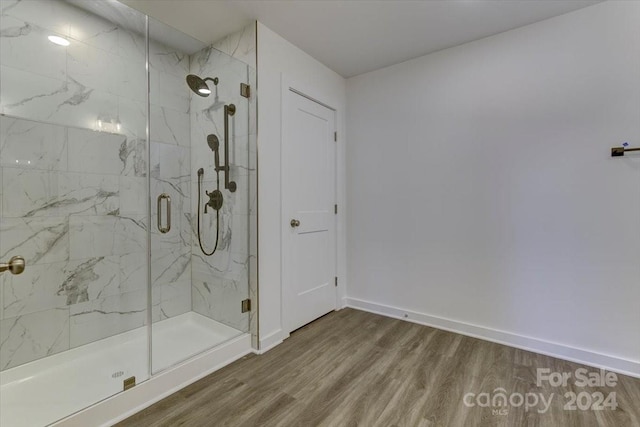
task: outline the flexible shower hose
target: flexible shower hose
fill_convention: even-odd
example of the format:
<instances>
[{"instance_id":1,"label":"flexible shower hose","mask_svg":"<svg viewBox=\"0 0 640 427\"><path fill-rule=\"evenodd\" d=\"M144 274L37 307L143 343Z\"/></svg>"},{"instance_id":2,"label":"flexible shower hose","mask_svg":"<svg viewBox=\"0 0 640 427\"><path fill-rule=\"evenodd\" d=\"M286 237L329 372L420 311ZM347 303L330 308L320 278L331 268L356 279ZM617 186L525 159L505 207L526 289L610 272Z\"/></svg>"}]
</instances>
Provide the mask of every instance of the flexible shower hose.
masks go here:
<instances>
[{"instance_id":1,"label":"flexible shower hose","mask_svg":"<svg viewBox=\"0 0 640 427\"><path fill-rule=\"evenodd\" d=\"M198 240L200 248L205 255L205 256L209 256L213 255L216 251L218 246L219 238L219 219L220 209L216 209L216 235L215 246L211 252L207 252L204 248L201 237L200 214L201 194L202 174L198 174L198 193L197 216L197 232ZM219 173L220 172L216 171L216 180L217 190L219 190Z\"/></svg>"}]
</instances>

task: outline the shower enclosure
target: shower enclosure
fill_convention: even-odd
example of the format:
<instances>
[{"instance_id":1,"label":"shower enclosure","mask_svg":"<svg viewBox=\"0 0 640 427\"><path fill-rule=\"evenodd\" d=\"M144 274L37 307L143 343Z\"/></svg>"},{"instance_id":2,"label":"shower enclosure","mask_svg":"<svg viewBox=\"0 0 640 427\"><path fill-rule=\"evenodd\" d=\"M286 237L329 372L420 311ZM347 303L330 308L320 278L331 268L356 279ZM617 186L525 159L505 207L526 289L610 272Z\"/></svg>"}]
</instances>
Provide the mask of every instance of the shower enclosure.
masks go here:
<instances>
[{"instance_id":1,"label":"shower enclosure","mask_svg":"<svg viewBox=\"0 0 640 427\"><path fill-rule=\"evenodd\" d=\"M23 273L14 268L0 273L0 426L46 426L238 338L256 334L255 270L256 179L255 100L255 70L246 58L235 58L112 0L0 0L0 264L20 256L26 261ZM207 78L208 97L193 91L187 83L188 74Z\"/></svg>"}]
</instances>

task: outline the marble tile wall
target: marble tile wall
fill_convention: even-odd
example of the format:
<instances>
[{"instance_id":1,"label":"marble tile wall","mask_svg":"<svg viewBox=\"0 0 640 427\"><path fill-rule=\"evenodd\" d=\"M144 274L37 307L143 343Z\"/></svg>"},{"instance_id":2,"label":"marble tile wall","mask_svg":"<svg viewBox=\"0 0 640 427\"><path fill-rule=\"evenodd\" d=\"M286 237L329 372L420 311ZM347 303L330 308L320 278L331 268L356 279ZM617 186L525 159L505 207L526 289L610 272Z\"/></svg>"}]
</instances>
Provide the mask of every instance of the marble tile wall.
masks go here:
<instances>
[{"instance_id":1,"label":"marble tile wall","mask_svg":"<svg viewBox=\"0 0 640 427\"><path fill-rule=\"evenodd\" d=\"M211 133L218 136L222 144L224 136L223 106L230 103L236 104L237 113L230 120L230 149L231 179L237 182L238 189L234 194L222 189L225 198L220 217L220 240L217 252L211 257L204 256L198 245L197 237L194 233L192 257L192 302L194 311L243 331L251 331L255 339L257 332L257 290L255 237L250 240L250 231L254 232L257 223L256 158L255 35L255 23L246 28L191 56L190 72L205 77L219 77L219 84L208 98L192 96L190 115L191 120L192 160L192 212L196 213L197 193L197 176L194 172L200 167L204 168L203 191L216 188L213 154L206 144L206 136ZM210 250L215 242L216 218L214 212L202 216L201 225L205 249ZM249 100L240 96L240 82L249 83L254 91ZM240 302L247 298L252 298L253 308L250 313L240 313Z\"/></svg>"},{"instance_id":2,"label":"marble tile wall","mask_svg":"<svg viewBox=\"0 0 640 427\"><path fill-rule=\"evenodd\" d=\"M191 310L191 246L192 242L191 217L191 142L189 110L190 106L190 93L184 79L189 72L189 55L170 47L151 41L149 54L150 66L150 135L151 211L151 238L152 318L154 322L172 317ZM157 225L157 197L163 193L171 196L172 214L171 230L165 234L159 233ZM150 26L157 25L156 21L150 20ZM166 211L162 216L166 221Z\"/></svg>"},{"instance_id":3,"label":"marble tile wall","mask_svg":"<svg viewBox=\"0 0 640 427\"><path fill-rule=\"evenodd\" d=\"M146 142L146 86L144 17L125 8L113 9L120 26L61 1L36 0L24 1L4 0L0 1L0 193L0 260L19 254L26 258L28 267L21 276L0 275L0 369L6 369L144 325L146 320L147 246L147 169L151 167L152 193L169 192L174 202L174 221L171 233L159 235L152 226L153 260L153 320L159 320L191 310L191 272L189 108L188 92L178 90L190 65L188 56L155 42L150 43L151 107L151 144ZM62 35L72 42L67 48L49 43L47 35ZM109 132L97 132L100 121L115 121ZM155 208L150 223L155 225Z\"/></svg>"},{"instance_id":4,"label":"marble tile wall","mask_svg":"<svg viewBox=\"0 0 640 427\"><path fill-rule=\"evenodd\" d=\"M5 369L143 325L146 317L146 227L146 204L137 202L145 193L127 183L144 178L146 171L144 140L129 140L127 136L45 123L0 115L0 145L1 173L4 188L0 219L0 260L18 254L25 257L28 266L22 275L0 274L0 290L2 294L0 332L0 368ZM137 280L132 282L135 268L139 271Z\"/></svg>"},{"instance_id":5,"label":"marble tile wall","mask_svg":"<svg viewBox=\"0 0 640 427\"><path fill-rule=\"evenodd\" d=\"M240 31L230 34L217 42L213 43L213 47L223 53L233 58L241 61L248 65L254 70L256 69L256 64L257 60L256 53L256 23L252 22Z\"/></svg>"}]
</instances>

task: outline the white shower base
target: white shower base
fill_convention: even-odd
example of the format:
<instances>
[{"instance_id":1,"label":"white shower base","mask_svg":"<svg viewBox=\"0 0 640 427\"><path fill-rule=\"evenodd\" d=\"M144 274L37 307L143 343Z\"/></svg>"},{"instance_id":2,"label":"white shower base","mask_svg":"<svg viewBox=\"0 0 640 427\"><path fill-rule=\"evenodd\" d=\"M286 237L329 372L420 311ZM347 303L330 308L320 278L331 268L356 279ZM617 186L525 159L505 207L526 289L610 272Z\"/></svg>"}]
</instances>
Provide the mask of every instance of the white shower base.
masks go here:
<instances>
[{"instance_id":1,"label":"white shower base","mask_svg":"<svg viewBox=\"0 0 640 427\"><path fill-rule=\"evenodd\" d=\"M107 398L122 391L124 378L135 376L138 383L148 379L148 353L147 328L143 327L7 370L0 373L0 426L15 427L26 426L30 427L45 426ZM153 362L153 373L160 371L243 334L242 332L193 312L189 312L175 317L154 323L152 328Z\"/></svg>"}]
</instances>

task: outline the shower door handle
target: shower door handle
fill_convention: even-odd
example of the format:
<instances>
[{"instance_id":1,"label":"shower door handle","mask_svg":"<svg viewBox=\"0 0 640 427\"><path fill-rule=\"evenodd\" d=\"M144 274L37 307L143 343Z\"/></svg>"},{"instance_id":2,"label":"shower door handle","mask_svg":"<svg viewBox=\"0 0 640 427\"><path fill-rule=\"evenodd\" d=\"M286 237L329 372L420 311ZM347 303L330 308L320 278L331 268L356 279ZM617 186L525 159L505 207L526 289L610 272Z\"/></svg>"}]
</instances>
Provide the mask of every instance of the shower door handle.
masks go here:
<instances>
[{"instance_id":1,"label":"shower door handle","mask_svg":"<svg viewBox=\"0 0 640 427\"><path fill-rule=\"evenodd\" d=\"M158 196L157 201L157 226L159 231L164 234L169 232L171 228L171 199L169 195L165 193L163 193ZM167 223L166 228L162 226L162 213L161 207L163 198L167 200Z\"/></svg>"}]
</instances>

